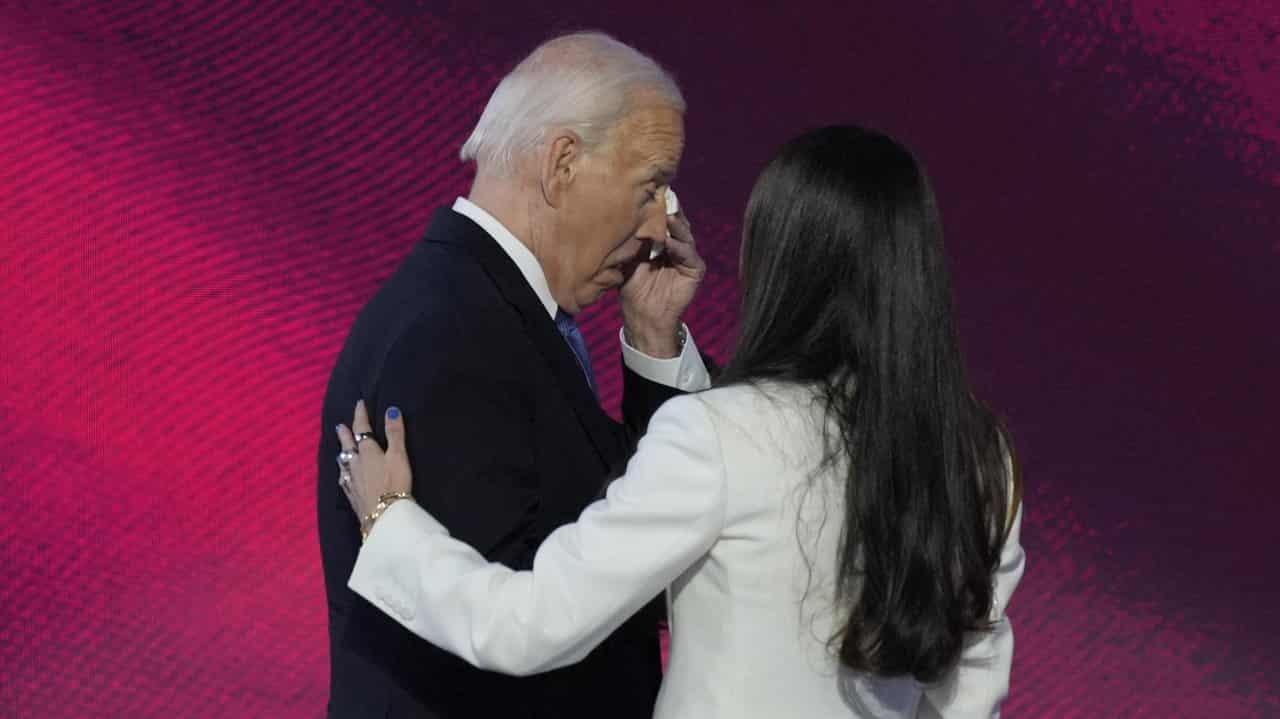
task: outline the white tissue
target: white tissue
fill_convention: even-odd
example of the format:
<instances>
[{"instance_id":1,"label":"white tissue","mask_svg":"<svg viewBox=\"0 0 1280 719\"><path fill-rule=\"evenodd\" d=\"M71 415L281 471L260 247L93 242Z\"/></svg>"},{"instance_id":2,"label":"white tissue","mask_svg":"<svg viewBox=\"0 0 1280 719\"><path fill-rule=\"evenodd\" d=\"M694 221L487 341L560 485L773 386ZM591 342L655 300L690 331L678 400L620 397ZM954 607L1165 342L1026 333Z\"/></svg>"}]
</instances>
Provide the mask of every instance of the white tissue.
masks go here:
<instances>
[{"instance_id":1,"label":"white tissue","mask_svg":"<svg viewBox=\"0 0 1280 719\"><path fill-rule=\"evenodd\" d=\"M665 198L666 212L668 216L675 216L679 211L679 204L677 196L669 186L665 193ZM663 251L663 247L655 244L651 249L649 259L652 260L659 256ZM667 237L670 238L669 232Z\"/></svg>"}]
</instances>

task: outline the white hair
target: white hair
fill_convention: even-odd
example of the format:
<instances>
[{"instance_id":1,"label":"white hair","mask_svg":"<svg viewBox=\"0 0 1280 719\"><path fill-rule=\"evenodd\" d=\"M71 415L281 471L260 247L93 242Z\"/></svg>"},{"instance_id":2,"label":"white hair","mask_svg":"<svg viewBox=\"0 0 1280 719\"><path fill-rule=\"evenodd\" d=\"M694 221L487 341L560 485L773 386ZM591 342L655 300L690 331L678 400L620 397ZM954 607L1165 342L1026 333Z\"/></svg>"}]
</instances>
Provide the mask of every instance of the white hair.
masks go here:
<instances>
[{"instance_id":1,"label":"white hair","mask_svg":"<svg viewBox=\"0 0 1280 719\"><path fill-rule=\"evenodd\" d=\"M475 161L481 169L508 176L515 168L515 159L542 143L548 130L563 127L575 131L589 150L602 142L609 130L627 114L630 99L639 91L652 91L682 113L686 103L673 78L649 57L602 32L579 32L554 38L539 46L502 79L490 98L474 130L459 152L463 161Z\"/></svg>"}]
</instances>

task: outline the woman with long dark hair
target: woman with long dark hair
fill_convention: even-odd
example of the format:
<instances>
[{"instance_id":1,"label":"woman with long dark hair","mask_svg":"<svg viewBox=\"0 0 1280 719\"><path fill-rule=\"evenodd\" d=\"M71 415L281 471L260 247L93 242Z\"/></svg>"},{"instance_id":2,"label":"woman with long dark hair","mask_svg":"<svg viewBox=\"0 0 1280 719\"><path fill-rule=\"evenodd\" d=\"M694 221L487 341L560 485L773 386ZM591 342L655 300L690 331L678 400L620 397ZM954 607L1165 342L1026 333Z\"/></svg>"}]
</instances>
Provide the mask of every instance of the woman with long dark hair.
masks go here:
<instances>
[{"instance_id":1,"label":"woman with long dark hair","mask_svg":"<svg viewBox=\"0 0 1280 719\"><path fill-rule=\"evenodd\" d=\"M485 560L411 501L397 501L412 489L401 415L392 408L386 420L388 452L362 443L348 490L358 517L377 512L349 585L411 631L479 667L517 675L545 671L577 662L636 610L670 586L672 657L655 713L659 717L994 716L1007 692L1013 645L1006 605L1023 572L1020 486L1007 436L995 416L973 395L959 351L937 208L928 181L909 151L885 135L846 125L809 132L787 144L759 177L746 212L741 260L742 309L739 347L712 390L671 400L656 413L625 474L573 524L556 529L538 549L532 571L516 572ZM362 405L352 427L370 431ZM355 449L351 432L338 429L344 448Z\"/></svg>"}]
</instances>

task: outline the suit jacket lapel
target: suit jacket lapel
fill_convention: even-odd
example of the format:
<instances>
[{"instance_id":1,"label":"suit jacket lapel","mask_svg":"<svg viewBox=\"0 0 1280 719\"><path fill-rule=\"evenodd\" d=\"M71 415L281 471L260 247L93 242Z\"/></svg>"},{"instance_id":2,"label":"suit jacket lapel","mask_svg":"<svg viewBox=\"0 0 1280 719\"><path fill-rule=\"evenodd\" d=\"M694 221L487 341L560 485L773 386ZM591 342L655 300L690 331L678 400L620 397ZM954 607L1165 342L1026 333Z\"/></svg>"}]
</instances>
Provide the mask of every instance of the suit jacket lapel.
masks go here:
<instances>
[{"instance_id":1,"label":"suit jacket lapel","mask_svg":"<svg viewBox=\"0 0 1280 719\"><path fill-rule=\"evenodd\" d=\"M477 259L505 298L522 317L528 337L547 364L605 465L612 465L622 450L616 424L602 409L590 388L574 353L519 269L493 238L471 220L449 209L442 209L434 216L425 240L462 246Z\"/></svg>"}]
</instances>

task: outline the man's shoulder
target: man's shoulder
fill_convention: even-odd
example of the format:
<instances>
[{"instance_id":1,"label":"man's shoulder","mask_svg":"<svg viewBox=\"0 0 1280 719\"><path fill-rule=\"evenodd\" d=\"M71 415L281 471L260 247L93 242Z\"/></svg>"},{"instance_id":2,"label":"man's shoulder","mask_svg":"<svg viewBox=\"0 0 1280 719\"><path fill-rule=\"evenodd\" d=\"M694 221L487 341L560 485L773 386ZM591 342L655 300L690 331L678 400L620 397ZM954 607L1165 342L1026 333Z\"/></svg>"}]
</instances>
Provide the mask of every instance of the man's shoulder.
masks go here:
<instances>
[{"instance_id":1,"label":"man's shoulder","mask_svg":"<svg viewBox=\"0 0 1280 719\"><path fill-rule=\"evenodd\" d=\"M363 376L380 376L389 363L420 363L424 372L458 363L491 365L517 353L526 329L520 315L503 297L478 261L459 247L422 241L359 312L349 332L337 369Z\"/></svg>"},{"instance_id":2,"label":"man's shoulder","mask_svg":"<svg viewBox=\"0 0 1280 719\"><path fill-rule=\"evenodd\" d=\"M457 245L433 241L429 237L419 242L368 303L361 314L363 319L370 314L374 325L382 325L386 319L399 319L397 324L418 323L454 325L459 321L487 324L516 317L515 311L506 301L490 274L479 260L465 248Z\"/></svg>"},{"instance_id":3,"label":"man's shoulder","mask_svg":"<svg viewBox=\"0 0 1280 719\"><path fill-rule=\"evenodd\" d=\"M399 316L386 327L388 352L427 352L424 358L435 364L458 361L474 361L466 358L481 352L485 354L499 352L500 348L518 345L525 334L524 324L518 312L482 277L460 277L458 272L430 276L437 281L432 286L414 288L414 298L402 304L379 307L371 303L369 312L389 312Z\"/></svg>"}]
</instances>

